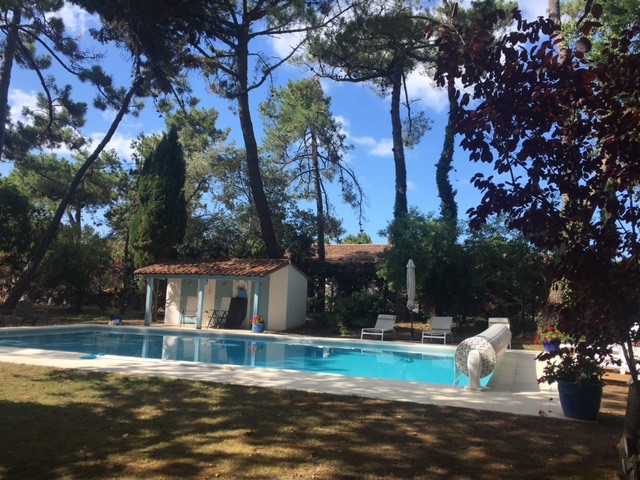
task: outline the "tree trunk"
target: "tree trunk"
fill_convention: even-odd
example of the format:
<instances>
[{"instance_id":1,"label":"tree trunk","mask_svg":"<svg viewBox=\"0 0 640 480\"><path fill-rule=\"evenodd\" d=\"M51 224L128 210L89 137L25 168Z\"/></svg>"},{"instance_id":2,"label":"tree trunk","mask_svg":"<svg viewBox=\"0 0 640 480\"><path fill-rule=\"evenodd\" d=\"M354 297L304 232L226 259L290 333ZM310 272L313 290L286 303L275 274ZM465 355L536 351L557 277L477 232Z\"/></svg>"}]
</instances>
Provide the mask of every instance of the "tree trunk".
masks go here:
<instances>
[{"instance_id":1,"label":"tree trunk","mask_svg":"<svg viewBox=\"0 0 640 480\"><path fill-rule=\"evenodd\" d=\"M638 393L638 389L637 385L630 385L628 394L626 411L622 437L620 443L621 469L621 477L625 479L636 480L640 478L640 460L639 456L640 448L639 442L640 418L640 396ZM634 368L631 364L629 368Z\"/></svg>"},{"instance_id":2,"label":"tree trunk","mask_svg":"<svg viewBox=\"0 0 640 480\"><path fill-rule=\"evenodd\" d=\"M61 219L85 174L110 141L123 117L127 111L132 98L143 83L143 77L137 77L124 99L122 105L104 138L87 159L74 176L67 192L61 201L39 245L22 274L12 289L4 304L5 308L15 308L18 302L32 281L40 264L44 258L52 241L56 236Z\"/></svg>"},{"instance_id":3,"label":"tree trunk","mask_svg":"<svg viewBox=\"0 0 640 480\"><path fill-rule=\"evenodd\" d=\"M318 151L318 145L316 136L312 134L312 156L316 202L317 214L317 231L318 253L318 261L319 267L317 295L319 312L325 312L325 290L326 286L325 265L326 256L325 253L325 229L324 206L319 164Z\"/></svg>"},{"instance_id":4,"label":"tree trunk","mask_svg":"<svg viewBox=\"0 0 640 480\"><path fill-rule=\"evenodd\" d=\"M630 339L626 339L628 341L621 343L624 357L630 371L632 382L629 388L622 437L619 446L619 451L621 459L621 478L633 480L640 480L640 387L638 375L638 367L637 362L633 354L634 344Z\"/></svg>"},{"instance_id":5,"label":"tree trunk","mask_svg":"<svg viewBox=\"0 0 640 480\"><path fill-rule=\"evenodd\" d=\"M238 103L238 111L242 133L245 144L247 168L250 186L261 229L262 238L265 244L266 251L268 258L282 258L272 220L271 212L265 192L260 170L259 154L250 112L248 89L248 49L247 40L239 42L237 62L239 90L237 99Z\"/></svg>"},{"instance_id":6,"label":"tree trunk","mask_svg":"<svg viewBox=\"0 0 640 480\"><path fill-rule=\"evenodd\" d=\"M126 309L127 303L127 297L129 289L129 267L130 263L129 252L129 229L126 229L125 240L123 254L122 283L122 289L120 294L119 303L119 313L124 314Z\"/></svg>"},{"instance_id":7,"label":"tree trunk","mask_svg":"<svg viewBox=\"0 0 640 480\"><path fill-rule=\"evenodd\" d=\"M18 28L21 21L21 7L16 7L13 11L12 19L8 29L8 33L5 41L2 66L0 68L0 162L3 156L6 124L9 109L8 100L8 93L10 85L12 69L13 65L18 38Z\"/></svg>"},{"instance_id":8,"label":"tree trunk","mask_svg":"<svg viewBox=\"0 0 640 480\"><path fill-rule=\"evenodd\" d=\"M80 241L82 237L82 208L79 203L79 200L78 203L75 214L75 226L76 230L77 240Z\"/></svg>"},{"instance_id":9,"label":"tree trunk","mask_svg":"<svg viewBox=\"0 0 640 480\"><path fill-rule=\"evenodd\" d=\"M567 56L567 48L564 41L564 36L561 30L559 28L553 37L556 42L559 53L558 60L560 64L564 64ZM560 0L549 0L549 18L559 27L561 23L561 13Z\"/></svg>"},{"instance_id":10,"label":"tree trunk","mask_svg":"<svg viewBox=\"0 0 640 480\"><path fill-rule=\"evenodd\" d=\"M438 192L440 199L440 213L443 220L450 222L457 232L457 205L455 201L455 194L449 178L449 173L452 169L453 156L455 147L454 143L455 139L455 117L457 105L455 98L455 84L451 81L448 86L449 108L448 121L445 132L445 136L442 153L436 167L436 180Z\"/></svg>"},{"instance_id":11,"label":"tree trunk","mask_svg":"<svg viewBox=\"0 0 640 480\"><path fill-rule=\"evenodd\" d=\"M549 0L549 8L548 6L549 13L549 17L555 24L559 25L561 20L560 15L560 0Z\"/></svg>"},{"instance_id":12,"label":"tree trunk","mask_svg":"<svg viewBox=\"0 0 640 480\"><path fill-rule=\"evenodd\" d=\"M402 84L403 66L403 61L399 58L394 68L392 82L391 113L393 148L392 149L394 158L395 170L395 189L394 218L398 218L408 213L407 190L407 176L402 134L402 126L400 114L400 105Z\"/></svg>"}]
</instances>

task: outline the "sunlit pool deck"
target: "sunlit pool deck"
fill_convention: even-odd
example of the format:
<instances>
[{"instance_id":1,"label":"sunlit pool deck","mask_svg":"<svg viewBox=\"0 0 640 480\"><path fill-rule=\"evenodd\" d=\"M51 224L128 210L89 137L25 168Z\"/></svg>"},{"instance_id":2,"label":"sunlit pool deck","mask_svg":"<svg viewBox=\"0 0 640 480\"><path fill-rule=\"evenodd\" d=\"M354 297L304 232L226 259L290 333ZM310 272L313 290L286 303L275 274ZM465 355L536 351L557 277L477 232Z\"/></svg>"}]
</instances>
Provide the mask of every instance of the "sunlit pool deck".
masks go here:
<instances>
[{"instance_id":1,"label":"sunlit pool deck","mask_svg":"<svg viewBox=\"0 0 640 480\"><path fill-rule=\"evenodd\" d=\"M494 411L518 414L564 418L558 400L556 386L538 385L537 379L541 374L542 365L535 358L536 352L510 350L504 353L487 387L479 392L462 388L403 381L383 380L328 374L299 372L287 370L256 369L233 365L215 365L200 363L112 356L108 355L89 360L81 359L77 353L60 352L11 347L0 347L0 362L6 362L128 374L179 378L183 379L295 390L342 395L350 395L396 401L401 401ZM1 332L28 330L33 331L34 327L2 328ZM57 331L67 327L35 327L40 331ZM141 327L106 327L115 329L138 330ZM170 328L152 326L148 329L166 331Z\"/></svg>"}]
</instances>

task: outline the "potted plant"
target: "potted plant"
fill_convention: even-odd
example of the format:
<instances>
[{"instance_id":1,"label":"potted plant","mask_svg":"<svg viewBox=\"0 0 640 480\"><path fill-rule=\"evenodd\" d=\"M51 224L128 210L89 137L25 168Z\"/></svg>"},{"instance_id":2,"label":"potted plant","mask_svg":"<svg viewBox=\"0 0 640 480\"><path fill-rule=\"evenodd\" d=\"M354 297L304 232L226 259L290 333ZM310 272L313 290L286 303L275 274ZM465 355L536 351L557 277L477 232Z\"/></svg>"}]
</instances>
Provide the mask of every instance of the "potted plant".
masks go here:
<instances>
[{"instance_id":1,"label":"potted plant","mask_svg":"<svg viewBox=\"0 0 640 480\"><path fill-rule=\"evenodd\" d=\"M256 316L251 319L252 329L252 331L256 333L263 333L266 327L266 321L263 317L259 316Z\"/></svg>"},{"instance_id":2,"label":"potted plant","mask_svg":"<svg viewBox=\"0 0 640 480\"><path fill-rule=\"evenodd\" d=\"M587 348L580 345L577 347L563 348L556 354L541 354L542 359L547 359L547 363L543 370L543 375L538 382L557 383L561 407L566 417L585 420L596 420L599 411L604 384L602 380L604 369L596 355L592 354Z\"/></svg>"},{"instance_id":3,"label":"potted plant","mask_svg":"<svg viewBox=\"0 0 640 480\"><path fill-rule=\"evenodd\" d=\"M567 336L553 325L549 325L539 330L533 343L537 345L541 344L545 352L553 352L559 349L561 343L567 340Z\"/></svg>"},{"instance_id":4,"label":"potted plant","mask_svg":"<svg viewBox=\"0 0 640 480\"><path fill-rule=\"evenodd\" d=\"M113 309L111 313L110 318L111 322L109 322L113 325L118 325L122 324L123 316L119 310L118 310Z\"/></svg>"}]
</instances>

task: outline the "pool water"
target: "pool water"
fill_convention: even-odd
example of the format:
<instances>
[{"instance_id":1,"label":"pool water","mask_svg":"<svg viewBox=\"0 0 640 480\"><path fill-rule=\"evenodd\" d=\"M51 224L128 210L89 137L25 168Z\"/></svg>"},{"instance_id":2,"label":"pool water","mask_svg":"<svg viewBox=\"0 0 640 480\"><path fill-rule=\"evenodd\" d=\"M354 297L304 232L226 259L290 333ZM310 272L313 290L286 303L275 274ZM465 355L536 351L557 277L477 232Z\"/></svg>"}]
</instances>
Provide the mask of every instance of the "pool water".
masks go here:
<instances>
[{"instance_id":1,"label":"pool water","mask_svg":"<svg viewBox=\"0 0 640 480\"><path fill-rule=\"evenodd\" d=\"M177 361L200 362L221 365L234 365L258 368L283 369L307 372L407 381L435 384L465 386L469 379L456 370L454 362L454 350L446 348L431 348L427 346L354 341L346 343L316 338L312 340L287 337L252 336L227 334L205 335L165 333L131 333L119 331L85 330L86 331L13 334L4 331L0 338L0 347L16 347L81 353L91 357L98 354ZM482 386L487 384L490 377L482 379Z\"/></svg>"}]
</instances>

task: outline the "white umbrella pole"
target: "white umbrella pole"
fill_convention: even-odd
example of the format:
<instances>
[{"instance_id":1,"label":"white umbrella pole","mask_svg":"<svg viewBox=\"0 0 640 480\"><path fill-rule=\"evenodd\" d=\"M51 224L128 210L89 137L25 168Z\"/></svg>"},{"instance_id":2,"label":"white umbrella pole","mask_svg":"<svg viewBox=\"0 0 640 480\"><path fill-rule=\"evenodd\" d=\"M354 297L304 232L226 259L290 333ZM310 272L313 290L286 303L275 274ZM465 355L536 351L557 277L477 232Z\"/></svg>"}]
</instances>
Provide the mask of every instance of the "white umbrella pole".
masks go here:
<instances>
[{"instance_id":1,"label":"white umbrella pole","mask_svg":"<svg viewBox=\"0 0 640 480\"><path fill-rule=\"evenodd\" d=\"M415 300L415 266L414 262L410 259L406 265L407 269L407 295L408 299L407 303L407 307L410 311L411 338L414 339L413 311Z\"/></svg>"}]
</instances>

